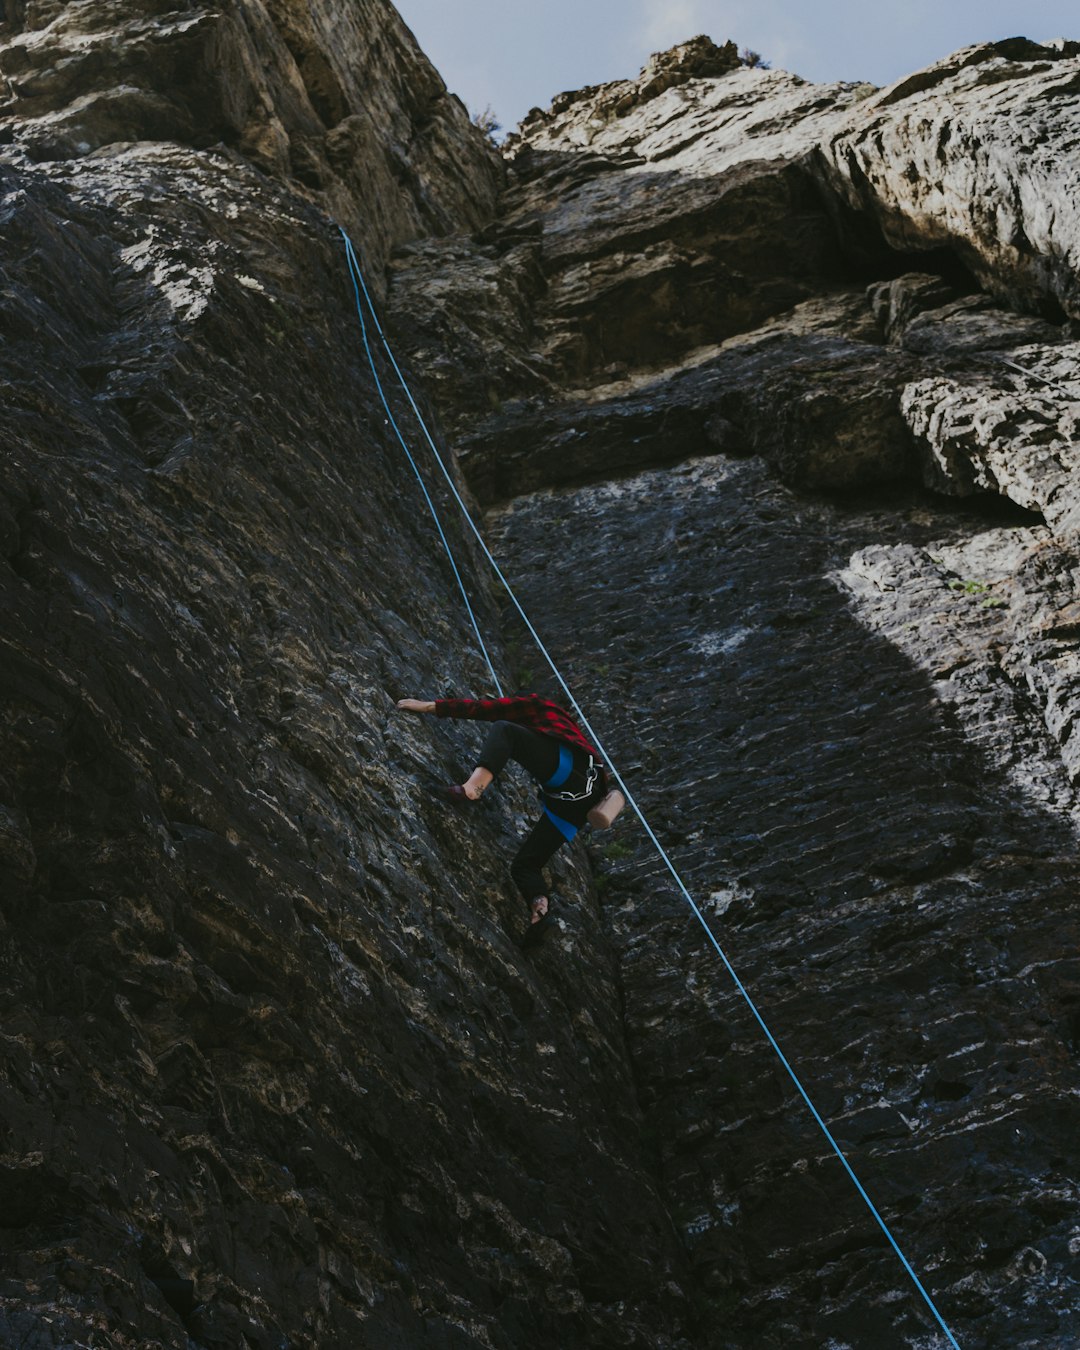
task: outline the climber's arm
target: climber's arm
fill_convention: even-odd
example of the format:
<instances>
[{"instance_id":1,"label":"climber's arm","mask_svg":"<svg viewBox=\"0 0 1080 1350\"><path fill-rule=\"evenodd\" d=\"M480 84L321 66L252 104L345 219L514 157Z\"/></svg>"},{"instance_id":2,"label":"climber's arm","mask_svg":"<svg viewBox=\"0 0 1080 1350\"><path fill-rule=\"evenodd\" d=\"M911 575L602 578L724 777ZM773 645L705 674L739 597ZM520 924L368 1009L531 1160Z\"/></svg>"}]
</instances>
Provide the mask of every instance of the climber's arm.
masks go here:
<instances>
[{"instance_id":1,"label":"climber's arm","mask_svg":"<svg viewBox=\"0 0 1080 1350\"><path fill-rule=\"evenodd\" d=\"M447 699L437 700L434 705L434 710L437 716L444 717L491 721L505 720L514 721L519 720L520 709L525 700L514 698L498 698L494 699Z\"/></svg>"}]
</instances>

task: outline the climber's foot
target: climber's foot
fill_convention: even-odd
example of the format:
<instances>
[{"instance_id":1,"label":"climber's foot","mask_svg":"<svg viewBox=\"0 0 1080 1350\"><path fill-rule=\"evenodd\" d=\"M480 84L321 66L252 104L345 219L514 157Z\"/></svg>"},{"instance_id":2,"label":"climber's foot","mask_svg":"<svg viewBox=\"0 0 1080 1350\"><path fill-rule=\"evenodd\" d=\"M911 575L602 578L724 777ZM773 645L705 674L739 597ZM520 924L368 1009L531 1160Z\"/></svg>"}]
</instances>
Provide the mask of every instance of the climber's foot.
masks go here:
<instances>
[{"instance_id":1,"label":"climber's foot","mask_svg":"<svg viewBox=\"0 0 1080 1350\"><path fill-rule=\"evenodd\" d=\"M528 949L539 943L547 931L556 924L549 898L542 895L533 900L530 905L531 918L529 926L524 936L521 944L524 949Z\"/></svg>"}]
</instances>

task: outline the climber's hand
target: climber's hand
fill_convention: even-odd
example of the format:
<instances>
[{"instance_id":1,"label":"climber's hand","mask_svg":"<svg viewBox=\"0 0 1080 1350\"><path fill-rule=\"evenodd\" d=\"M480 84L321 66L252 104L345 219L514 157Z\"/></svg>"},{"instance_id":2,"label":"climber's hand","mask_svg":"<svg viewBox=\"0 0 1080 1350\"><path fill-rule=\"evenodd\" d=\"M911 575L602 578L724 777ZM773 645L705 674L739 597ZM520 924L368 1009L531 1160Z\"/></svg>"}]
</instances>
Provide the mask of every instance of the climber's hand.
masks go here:
<instances>
[{"instance_id":1,"label":"climber's hand","mask_svg":"<svg viewBox=\"0 0 1080 1350\"><path fill-rule=\"evenodd\" d=\"M413 699L402 699L397 701L397 705L398 710L416 713L433 713L435 710L435 704L431 701L424 701Z\"/></svg>"}]
</instances>

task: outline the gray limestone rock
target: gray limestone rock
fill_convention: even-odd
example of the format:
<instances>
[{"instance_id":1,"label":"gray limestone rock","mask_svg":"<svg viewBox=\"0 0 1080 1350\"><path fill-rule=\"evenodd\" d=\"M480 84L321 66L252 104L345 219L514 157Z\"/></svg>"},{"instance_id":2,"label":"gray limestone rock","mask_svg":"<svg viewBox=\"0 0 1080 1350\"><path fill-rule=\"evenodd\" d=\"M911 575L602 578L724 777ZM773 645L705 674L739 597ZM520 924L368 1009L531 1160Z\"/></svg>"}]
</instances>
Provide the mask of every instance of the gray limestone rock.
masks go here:
<instances>
[{"instance_id":1,"label":"gray limestone rock","mask_svg":"<svg viewBox=\"0 0 1080 1350\"><path fill-rule=\"evenodd\" d=\"M1061 329L1035 317L1015 314L1001 309L982 295L959 299L941 307L924 311L905 328L901 341L906 350L923 354L958 356L965 353L1006 349L1038 342L1046 343L1061 340Z\"/></svg>"},{"instance_id":2,"label":"gray limestone rock","mask_svg":"<svg viewBox=\"0 0 1080 1350\"><path fill-rule=\"evenodd\" d=\"M1080 350L1074 342L1055 349L1020 348L1000 365L987 364L978 380L935 378L912 382L903 392L902 410L922 457L924 478L935 489L965 497L975 492L1001 493L1026 510L1041 512L1057 533L1068 538L1080 525L1075 490L1077 430L1080 419ZM1055 372L1051 377L1040 377L1040 368Z\"/></svg>"},{"instance_id":3,"label":"gray limestone rock","mask_svg":"<svg viewBox=\"0 0 1080 1350\"><path fill-rule=\"evenodd\" d=\"M981 294L958 296L954 287L938 275L908 274L888 282L877 283L868 289L867 298L888 339L915 353L949 356L978 351L1002 349L1035 343L1050 343L1062 340L1063 330L1037 317L1016 314L1003 309Z\"/></svg>"},{"instance_id":4,"label":"gray limestone rock","mask_svg":"<svg viewBox=\"0 0 1080 1350\"><path fill-rule=\"evenodd\" d=\"M957 299L956 288L941 276L923 273L908 273L899 277L872 285L867 292L867 300L881 329L889 341L899 340L913 320L928 310L932 311Z\"/></svg>"},{"instance_id":5,"label":"gray limestone rock","mask_svg":"<svg viewBox=\"0 0 1080 1350\"><path fill-rule=\"evenodd\" d=\"M670 90L700 79L725 75L737 69L743 64L735 43L728 41L720 48L705 34L665 51L654 54L635 80L609 82L601 86L561 93L554 98L548 111L533 108L522 124L522 131L532 133L542 126L546 134L561 129L560 124L573 124L579 120L581 104L588 104L590 120L604 122L622 118ZM508 141L512 148L518 144L519 134L512 134Z\"/></svg>"},{"instance_id":6,"label":"gray limestone rock","mask_svg":"<svg viewBox=\"0 0 1080 1350\"><path fill-rule=\"evenodd\" d=\"M1080 1332L1075 1302L1080 1270L1073 1248L1078 971L1075 892L1078 809L1072 724L1077 612L1059 607L1075 590L1076 558L1041 525L993 525L912 490L834 501L785 490L760 461L714 456L619 481L519 498L496 514L501 554L635 795L688 885L713 933L961 1343L1068 1347ZM657 1141L664 1187L716 1322L701 1344L732 1348L875 1344L914 1347L940 1342L928 1315L641 828L630 818L592 850L628 996L627 1027L648 1127Z\"/></svg>"},{"instance_id":7,"label":"gray limestone rock","mask_svg":"<svg viewBox=\"0 0 1080 1350\"><path fill-rule=\"evenodd\" d=\"M1080 315L1080 227L1076 166L1077 108L1080 97L1080 45L1045 46L1019 38L968 47L872 96L853 111L845 126L822 139L820 159L827 180L853 207L870 212L894 247L911 250L948 246L956 251L988 293L1018 308L1050 317Z\"/></svg>"},{"instance_id":8,"label":"gray limestone rock","mask_svg":"<svg viewBox=\"0 0 1080 1350\"><path fill-rule=\"evenodd\" d=\"M860 96L854 85L814 86L786 74L736 66L721 74L710 68L612 114L613 85L560 96L549 114L533 114L506 144L511 176L498 221L473 244L463 238L398 256L393 268L393 313L412 358L441 384L440 409L455 434L515 400L608 385L628 374L645 379L690 360L694 351L763 325L846 281L846 266L828 205L806 164L813 148ZM485 352L483 384L473 357Z\"/></svg>"}]
</instances>

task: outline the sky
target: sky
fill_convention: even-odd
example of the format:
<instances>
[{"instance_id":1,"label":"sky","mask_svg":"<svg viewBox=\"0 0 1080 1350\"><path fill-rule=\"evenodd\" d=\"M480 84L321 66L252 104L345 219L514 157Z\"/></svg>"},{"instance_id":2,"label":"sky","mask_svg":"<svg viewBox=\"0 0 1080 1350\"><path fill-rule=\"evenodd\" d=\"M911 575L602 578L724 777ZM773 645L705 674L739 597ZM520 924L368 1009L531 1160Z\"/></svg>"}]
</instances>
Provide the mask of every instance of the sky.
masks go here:
<instances>
[{"instance_id":1,"label":"sky","mask_svg":"<svg viewBox=\"0 0 1080 1350\"><path fill-rule=\"evenodd\" d=\"M490 107L507 132L535 105L546 107L557 92L635 76L650 54L703 32L719 43L729 38L760 53L771 64L817 82L841 80L887 84L973 42L1023 35L1042 41L1060 35L1080 40L1080 7L1075 0L395 0L398 10L450 88L475 115Z\"/></svg>"}]
</instances>

